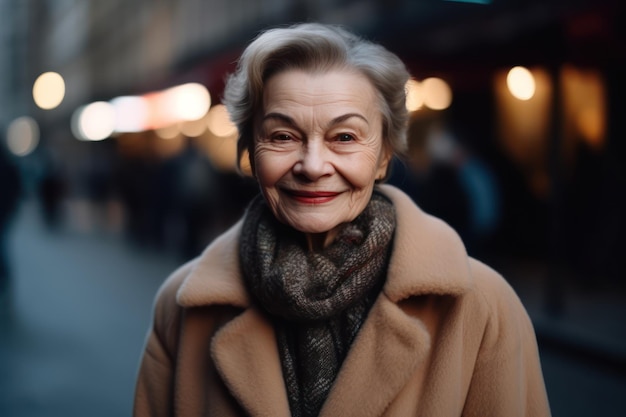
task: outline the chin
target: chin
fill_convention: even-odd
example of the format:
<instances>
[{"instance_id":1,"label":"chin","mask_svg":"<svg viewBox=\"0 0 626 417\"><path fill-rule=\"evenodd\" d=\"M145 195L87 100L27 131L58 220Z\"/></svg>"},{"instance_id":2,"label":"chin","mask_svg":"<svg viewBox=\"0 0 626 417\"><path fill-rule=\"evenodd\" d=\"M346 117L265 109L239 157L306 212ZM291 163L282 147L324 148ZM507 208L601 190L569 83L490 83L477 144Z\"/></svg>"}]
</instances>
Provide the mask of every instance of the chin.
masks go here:
<instances>
[{"instance_id":1,"label":"chin","mask_svg":"<svg viewBox=\"0 0 626 417\"><path fill-rule=\"evenodd\" d=\"M293 228L303 233L308 234L322 234L327 233L337 227L337 225L319 224L313 224L310 222L308 222L306 227L302 227L302 223L298 223L298 225L291 223L289 223Z\"/></svg>"},{"instance_id":2,"label":"chin","mask_svg":"<svg viewBox=\"0 0 626 417\"><path fill-rule=\"evenodd\" d=\"M328 228L324 227L322 228L308 227L304 228L300 227L296 227L292 226L295 229L302 233L307 234L314 234L314 235L327 233L334 228Z\"/></svg>"}]
</instances>

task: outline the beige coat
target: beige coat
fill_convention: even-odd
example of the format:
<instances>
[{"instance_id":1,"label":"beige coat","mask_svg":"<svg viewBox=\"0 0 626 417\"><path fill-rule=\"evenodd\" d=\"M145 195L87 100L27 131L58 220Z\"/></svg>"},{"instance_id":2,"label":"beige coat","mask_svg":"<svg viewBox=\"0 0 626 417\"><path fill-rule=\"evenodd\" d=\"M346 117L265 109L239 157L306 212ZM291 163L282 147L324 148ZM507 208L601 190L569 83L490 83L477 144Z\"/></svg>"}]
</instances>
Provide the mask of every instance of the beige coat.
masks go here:
<instances>
[{"instance_id":1,"label":"beige coat","mask_svg":"<svg viewBox=\"0 0 626 417\"><path fill-rule=\"evenodd\" d=\"M381 190L393 201L397 211L397 229L386 283L348 354L320 415L324 417L413 416L437 417L470 416L488 417L550 416L533 327L519 299L502 277L482 263L468 257L458 236L444 223L423 213L404 193L390 186L380 186ZM197 259L181 267L162 286L156 301L153 327L148 337L138 377L134 411L135 417L154 416L248 416L285 417L290 415L273 328L265 316L253 305L242 283L238 257L239 222L219 238Z\"/></svg>"}]
</instances>

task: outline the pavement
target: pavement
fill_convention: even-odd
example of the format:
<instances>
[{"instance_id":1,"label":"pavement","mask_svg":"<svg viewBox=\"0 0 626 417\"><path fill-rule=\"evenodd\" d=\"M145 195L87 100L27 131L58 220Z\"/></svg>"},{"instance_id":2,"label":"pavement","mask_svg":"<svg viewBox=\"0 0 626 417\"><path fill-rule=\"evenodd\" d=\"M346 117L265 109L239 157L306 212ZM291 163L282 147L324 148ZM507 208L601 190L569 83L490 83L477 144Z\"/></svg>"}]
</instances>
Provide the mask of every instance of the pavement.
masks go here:
<instances>
[{"instance_id":1,"label":"pavement","mask_svg":"<svg viewBox=\"0 0 626 417\"><path fill-rule=\"evenodd\" d=\"M48 230L39 219L34 206L25 205L12 231L10 244L14 272L12 293L11 306L4 305L0 327L0 417L69 417L78 416L103 417L130 416L135 374L150 320L152 300L159 285L176 265L176 259L165 254L136 247L124 241L115 233L85 229L85 212L78 210L72 214L71 226L56 231Z\"/></svg>"},{"instance_id":2,"label":"pavement","mask_svg":"<svg viewBox=\"0 0 626 417\"><path fill-rule=\"evenodd\" d=\"M626 293L623 288L585 288L573 280L566 269L555 268L536 262L507 260L502 262L500 270L517 292L532 320L537 337L544 377L553 415L557 417L583 417L587 416L626 417Z\"/></svg>"},{"instance_id":3,"label":"pavement","mask_svg":"<svg viewBox=\"0 0 626 417\"><path fill-rule=\"evenodd\" d=\"M74 205L66 224L58 230L48 230L40 219L35 205L26 202L10 234L10 253L13 261L14 279L10 295L0 300L0 417L113 417L130 416L136 371L150 317L153 297L162 281L181 261L166 251L136 246L126 241L115 227L94 227L93 215L86 206ZM546 284L551 272L544 265L509 260L502 265L503 273L519 294L533 321L537 332L544 375L553 413L557 417L600 416L626 416L626 294L619 291L587 291L565 284L558 287L560 299L558 314L546 306Z\"/></svg>"},{"instance_id":4,"label":"pavement","mask_svg":"<svg viewBox=\"0 0 626 417\"><path fill-rule=\"evenodd\" d=\"M554 268L539 263L517 262L503 268L503 272L522 300L533 322L538 339L543 349L560 349L569 355L626 378L626 311L626 287L615 285L601 288L585 286L569 276L567 270Z\"/></svg>"}]
</instances>

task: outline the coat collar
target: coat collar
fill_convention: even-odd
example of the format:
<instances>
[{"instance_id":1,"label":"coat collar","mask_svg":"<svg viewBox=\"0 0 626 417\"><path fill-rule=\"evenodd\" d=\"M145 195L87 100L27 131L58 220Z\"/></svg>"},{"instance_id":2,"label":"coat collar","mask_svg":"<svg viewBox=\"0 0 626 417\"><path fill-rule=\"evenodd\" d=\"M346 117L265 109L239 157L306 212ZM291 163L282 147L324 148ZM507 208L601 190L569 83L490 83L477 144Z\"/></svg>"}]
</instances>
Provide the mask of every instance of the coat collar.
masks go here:
<instances>
[{"instance_id":1,"label":"coat collar","mask_svg":"<svg viewBox=\"0 0 626 417\"><path fill-rule=\"evenodd\" d=\"M190 273L183 282L177 293L177 303L184 307L193 307L226 304L244 308L250 306L250 299L243 283L239 262L239 252L238 247L239 237L243 221L239 221L227 231L215 240L194 263Z\"/></svg>"},{"instance_id":2,"label":"coat collar","mask_svg":"<svg viewBox=\"0 0 626 417\"><path fill-rule=\"evenodd\" d=\"M457 234L443 222L421 211L406 194L391 185L381 185L378 189L393 202L397 215L397 224L393 250L387 280L383 291L391 301L397 302L415 295L425 294L460 295L471 286L467 254L461 241ZM239 260L238 240L242 224L241 220L212 243L196 262L190 274L185 280L178 293L178 303L185 307L219 304L228 304L244 308L250 306L250 299L242 281Z\"/></svg>"},{"instance_id":3,"label":"coat collar","mask_svg":"<svg viewBox=\"0 0 626 417\"><path fill-rule=\"evenodd\" d=\"M383 291L392 301L397 302L415 295L429 294L448 295L460 295L469 289L471 285L468 257L464 246L458 234L444 222L423 212L405 193L390 185L383 185L378 188L391 200L396 210L397 222L393 249L388 272L388 277Z\"/></svg>"}]
</instances>

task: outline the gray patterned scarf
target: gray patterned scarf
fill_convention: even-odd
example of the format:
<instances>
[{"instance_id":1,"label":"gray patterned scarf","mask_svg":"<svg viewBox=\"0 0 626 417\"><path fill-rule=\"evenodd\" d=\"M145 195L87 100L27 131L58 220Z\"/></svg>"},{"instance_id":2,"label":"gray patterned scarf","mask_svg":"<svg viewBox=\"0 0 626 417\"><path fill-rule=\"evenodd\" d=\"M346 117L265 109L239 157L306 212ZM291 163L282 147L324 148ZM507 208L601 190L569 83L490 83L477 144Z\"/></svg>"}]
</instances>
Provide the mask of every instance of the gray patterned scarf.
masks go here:
<instances>
[{"instance_id":1,"label":"gray patterned scarf","mask_svg":"<svg viewBox=\"0 0 626 417\"><path fill-rule=\"evenodd\" d=\"M365 210L353 221L342 228L334 242L320 252L312 252L307 249L303 234L277 221L260 195L251 203L245 215L240 250L242 267L247 287L256 301L271 317L275 326L280 357L292 415L296 417L306 417L318 415L344 359L358 331L384 283L395 223L395 214L392 203L375 191Z\"/></svg>"}]
</instances>

